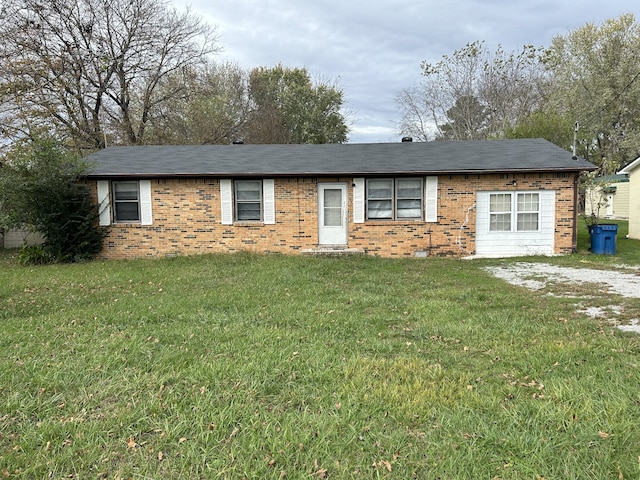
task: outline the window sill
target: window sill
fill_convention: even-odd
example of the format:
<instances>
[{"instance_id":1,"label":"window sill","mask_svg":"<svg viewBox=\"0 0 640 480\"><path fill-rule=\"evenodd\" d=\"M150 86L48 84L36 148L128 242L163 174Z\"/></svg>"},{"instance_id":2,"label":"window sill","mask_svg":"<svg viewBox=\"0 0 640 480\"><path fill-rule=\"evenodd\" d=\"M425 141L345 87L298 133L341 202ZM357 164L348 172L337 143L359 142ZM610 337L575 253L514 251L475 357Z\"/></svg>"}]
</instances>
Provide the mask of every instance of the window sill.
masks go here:
<instances>
[{"instance_id":1,"label":"window sill","mask_svg":"<svg viewBox=\"0 0 640 480\"><path fill-rule=\"evenodd\" d=\"M423 219L415 218L412 219L408 218L409 219L366 219L364 223L373 224L417 224L432 223L436 222L427 222Z\"/></svg>"},{"instance_id":2,"label":"window sill","mask_svg":"<svg viewBox=\"0 0 640 480\"><path fill-rule=\"evenodd\" d=\"M233 226L244 227L250 227L263 226L265 225L263 221L239 221L233 223Z\"/></svg>"}]
</instances>

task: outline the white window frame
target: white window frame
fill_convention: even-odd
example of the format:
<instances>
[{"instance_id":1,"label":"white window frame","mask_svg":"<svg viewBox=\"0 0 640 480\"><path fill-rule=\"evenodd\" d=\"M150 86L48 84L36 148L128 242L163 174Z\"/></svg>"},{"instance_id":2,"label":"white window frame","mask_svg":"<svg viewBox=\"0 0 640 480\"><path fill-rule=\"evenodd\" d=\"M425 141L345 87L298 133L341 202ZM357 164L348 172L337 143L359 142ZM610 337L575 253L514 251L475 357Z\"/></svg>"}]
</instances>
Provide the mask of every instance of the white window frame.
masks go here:
<instances>
[{"instance_id":1,"label":"white window frame","mask_svg":"<svg viewBox=\"0 0 640 480\"><path fill-rule=\"evenodd\" d=\"M113 223L141 223L140 186L138 181L126 180L115 180L111 182L113 211ZM126 219L118 218L118 204L135 204L137 212L136 218ZM123 185L126 184L135 185L136 199L118 199L117 196L118 185Z\"/></svg>"},{"instance_id":2,"label":"white window frame","mask_svg":"<svg viewBox=\"0 0 640 480\"><path fill-rule=\"evenodd\" d=\"M536 191L511 191L509 192L495 192L489 193L488 203L489 227L489 232L539 232L541 229L540 221L541 215L541 200L540 193ZM492 210L492 199L498 197L510 197L507 203L508 209L496 209ZM535 216L536 228L523 228L524 216ZM520 200L528 197L531 198L536 197L535 208L529 208L533 205L530 201L521 207Z\"/></svg>"},{"instance_id":3,"label":"white window frame","mask_svg":"<svg viewBox=\"0 0 640 480\"><path fill-rule=\"evenodd\" d=\"M99 226L108 226L112 224L130 224L153 225L151 180L123 180L97 180L97 192L99 207ZM138 220L121 220L116 218L115 197L115 189L114 185L119 182L133 182L137 183L137 189L138 193L136 202L138 206Z\"/></svg>"},{"instance_id":4,"label":"white window frame","mask_svg":"<svg viewBox=\"0 0 640 480\"><path fill-rule=\"evenodd\" d=\"M275 224L275 184L274 179L220 179L220 186L221 210L221 223L224 225L232 225L235 223L252 223ZM260 206L260 219L239 219L238 210L238 204L245 202L242 200L238 200L238 185L244 182L260 182L260 194L259 198ZM256 199L252 201L256 204Z\"/></svg>"},{"instance_id":5,"label":"white window frame","mask_svg":"<svg viewBox=\"0 0 640 480\"><path fill-rule=\"evenodd\" d=\"M250 180L246 179L234 181L234 217L237 222L263 222L263 190L262 181L253 179ZM238 193L241 186L246 185L257 185L257 198L243 199ZM257 218L240 218L242 214L240 207L244 205L257 205L257 211L258 213Z\"/></svg>"},{"instance_id":6,"label":"white window frame","mask_svg":"<svg viewBox=\"0 0 640 480\"><path fill-rule=\"evenodd\" d=\"M371 221L381 220L382 221L410 221L424 219L425 211L425 186L423 177L398 177L396 178L367 178L365 184L366 186L364 199L365 213L365 219ZM398 215L399 210L398 205L401 200L418 200L420 205L420 211L418 215L404 217ZM418 181L420 185L419 189L420 197L399 197L399 184L404 181ZM389 182L390 188L390 196L374 198L370 197L370 184L373 182L381 182L384 181ZM390 216L380 217L370 216L370 204L374 202L390 202Z\"/></svg>"}]
</instances>

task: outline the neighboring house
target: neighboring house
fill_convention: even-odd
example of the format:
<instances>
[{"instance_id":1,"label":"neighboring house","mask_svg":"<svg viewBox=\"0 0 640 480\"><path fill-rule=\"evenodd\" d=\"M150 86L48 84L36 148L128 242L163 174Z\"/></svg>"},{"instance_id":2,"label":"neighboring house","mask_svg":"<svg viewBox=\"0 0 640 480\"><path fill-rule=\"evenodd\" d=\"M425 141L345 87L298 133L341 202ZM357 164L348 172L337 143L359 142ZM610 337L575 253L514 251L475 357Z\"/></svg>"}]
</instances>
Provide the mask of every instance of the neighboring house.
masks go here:
<instances>
[{"instance_id":1,"label":"neighboring house","mask_svg":"<svg viewBox=\"0 0 640 480\"><path fill-rule=\"evenodd\" d=\"M620 174L607 176L600 177L595 180L596 186L595 190L585 192L585 215L590 216L594 215L599 218L618 219L629 219L630 193L630 184L628 175ZM598 203L602 201L598 212Z\"/></svg>"},{"instance_id":2,"label":"neighboring house","mask_svg":"<svg viewBox=\"0 0 640 480\"><path fill-rule=\"evenodd\" d=\"M640 239L640 157L619 171L618 174L628 175L629 179L629 188L630 192L629 199L629 212L628 217L629 221L628 228L628 237L634 239Z\"/></svg>"},{"instance_id":3,"label":"neighboring house","mask_svg":"<svg viewBox=\"0 0 640 480\"><path fill-rule=\"evenodd\" d=\"M87 160L93 167L87 178L100 205L100 224L109 227L102 254L103 258L123 258L248 250L260 252L298 253L340 250L357 251L386 257L461 256L500 257L535 254L552 255L572 252L576 245L578 175L595 166L542 139L515 140L365 144L161 146L110 147L90 155Z\"/></svg>"},{"instance_id":4,"label":"neighboring house","mask_svg":"<svg viewBox=\"0 0 640 480\"><path fill-rule=\"evenodd\" d=\"M9 229L5 230L0 230L0 248L18 248L24 245L38 245L43 243L44 239L42 235L36 232L31 232L27 230L17 229Z\"/></svg>"}]
</instances>

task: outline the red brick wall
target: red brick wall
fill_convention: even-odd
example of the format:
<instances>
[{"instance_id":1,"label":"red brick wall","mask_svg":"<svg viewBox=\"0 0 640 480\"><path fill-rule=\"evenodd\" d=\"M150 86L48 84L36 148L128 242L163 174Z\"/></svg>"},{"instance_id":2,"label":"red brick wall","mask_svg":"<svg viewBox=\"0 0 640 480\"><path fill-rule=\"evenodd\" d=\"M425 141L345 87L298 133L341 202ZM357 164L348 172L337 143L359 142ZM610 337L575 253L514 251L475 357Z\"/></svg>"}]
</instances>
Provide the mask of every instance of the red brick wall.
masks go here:
<instances>
[{"instance_id":1,"label":"red brick wall","mask_svg":"<svg viewBox=\"0 0 640 480\"><path fill-rule=\"evenodd\" d=\"M220 185L217 179L202 178L198 179L170 179L152 180L153 226L134 224L114 224L109 227L102 254L103 258L122 258L241 251L296 253L302 250L316 248L318 240L317 185L312 178L275 178L276 225L249 222L221 225ZM574 186L575 174L471 175L446 175L438 177L438 223L419 221L367 221L357 224L353 223L353 199L352 178L317 179L318 182L346 182L348 186L349 234L348 244L349 248L360 248L372 254L388 257L414 257L417 251L427 255L467 256L475 253L475 204L477 191L553 189L556 193L556 214L555 253L570 253L574 245ZM511 185L515 178L517 185Z\"/></svg>"}]
</instances>

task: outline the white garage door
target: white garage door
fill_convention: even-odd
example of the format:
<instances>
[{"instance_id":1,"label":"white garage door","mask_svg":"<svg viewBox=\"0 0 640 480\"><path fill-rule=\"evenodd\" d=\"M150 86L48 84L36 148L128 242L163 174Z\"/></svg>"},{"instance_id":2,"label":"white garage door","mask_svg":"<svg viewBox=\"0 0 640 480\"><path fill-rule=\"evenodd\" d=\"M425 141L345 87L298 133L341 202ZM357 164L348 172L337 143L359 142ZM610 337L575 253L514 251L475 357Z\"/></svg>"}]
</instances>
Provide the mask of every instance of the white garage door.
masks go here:
<instances>
[{"instance_id":1,"label":"white garage door","mask_svg":"<svg viewBox=\"0 0 640 480\"><path fill-rule=\"evenodd\" d=\"M555 192L547 190L537 191L512 191L478 192L476 207L476 256L483 257L503 257L533 255L552 255L554 251L555 217Z\"/></svg>"}]
</instances>

